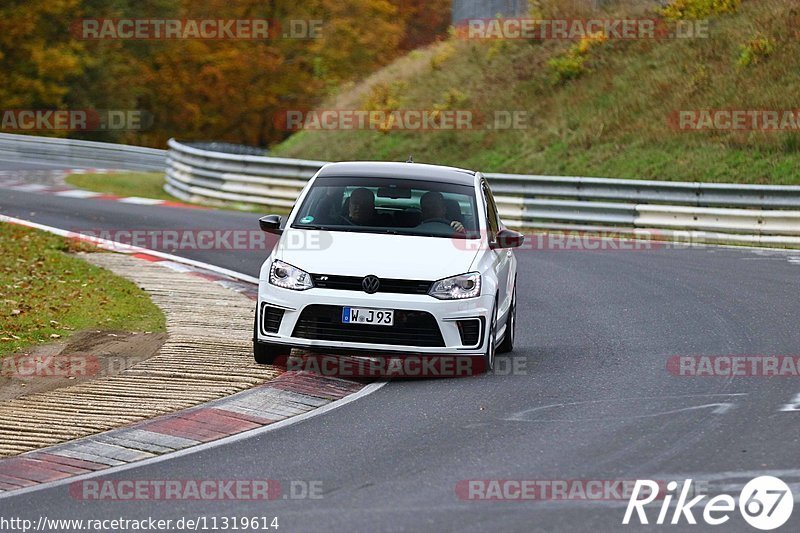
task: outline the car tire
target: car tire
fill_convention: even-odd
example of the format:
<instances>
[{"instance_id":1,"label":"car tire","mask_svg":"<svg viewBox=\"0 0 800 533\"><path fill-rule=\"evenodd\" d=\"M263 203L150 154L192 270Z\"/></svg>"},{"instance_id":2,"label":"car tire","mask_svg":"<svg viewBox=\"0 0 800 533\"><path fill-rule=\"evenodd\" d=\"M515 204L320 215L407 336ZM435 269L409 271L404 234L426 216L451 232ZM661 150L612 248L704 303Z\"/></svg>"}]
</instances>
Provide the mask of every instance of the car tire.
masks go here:
<instances>
[{"instance_id":1,"label":"car tire","mask_svg":"<svg viewBox=\"0 0 800 533\"><path fill-rule=\"evenodd\" d=\"M503 340L497 349L497 353L508 353L513 351L514 346L516 319L516 288L514 288L512 295L512 301L506 323L506 328L505 335Z\"/></svg>"},{"instance_id":2,"label":"car tire","mask_svg":"<svg viewBox=\"0 0 800 533\"><path fill-rule=\"evenodd\" d=\"M497 300L495 303L492 314L492 318L487 331L488 340L486 351L482 357L483 369L485 373L489 373L493 371L496 351L495 342L496 344L496 329L497 307Z\"/></svg>"},{"instance_id":3,"label":"car tire","mask_svg":"<svg viewBox=\"0 0 800 533\"><path fill-rule=\"evenodd\" d=\"M259 364L273 364L280 357L289 355L291 351L290 347L262 342L258 342L258 309L256 309L254 321L253 351L255 362Z\"/></svg>"},{"instance_id":4,"label":"car tire","mask_svg":"<svg viewBox=\"0 0 800 533\"><path fill-rule=\"evenodd\" d=\"M277 345L254 341L253 349L255 362L259 364L274 364L279 357L284 357L290 354L291 349L281 345Z\"/></svg>"}]
</instances>

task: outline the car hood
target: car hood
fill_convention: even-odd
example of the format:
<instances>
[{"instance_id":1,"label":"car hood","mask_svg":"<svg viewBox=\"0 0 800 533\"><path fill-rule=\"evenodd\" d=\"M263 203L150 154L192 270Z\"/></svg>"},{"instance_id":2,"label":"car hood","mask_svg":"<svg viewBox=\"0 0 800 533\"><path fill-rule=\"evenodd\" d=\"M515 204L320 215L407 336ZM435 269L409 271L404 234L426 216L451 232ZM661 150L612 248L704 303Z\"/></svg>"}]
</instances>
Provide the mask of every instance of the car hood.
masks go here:
<instances>
[{"instance_id":1,"label":"car hood","mask_svg":"<svg viewBox=\"0 0 800 533\"><path fill-rule=\"evenodd\" d=\"M435 280L468 272L477 253L477 240L345 232L289 229L283 235L273 257L311 273L320 274L355 276L375 275L379 277L399 279Z\"/></svg>"}]
</instances>

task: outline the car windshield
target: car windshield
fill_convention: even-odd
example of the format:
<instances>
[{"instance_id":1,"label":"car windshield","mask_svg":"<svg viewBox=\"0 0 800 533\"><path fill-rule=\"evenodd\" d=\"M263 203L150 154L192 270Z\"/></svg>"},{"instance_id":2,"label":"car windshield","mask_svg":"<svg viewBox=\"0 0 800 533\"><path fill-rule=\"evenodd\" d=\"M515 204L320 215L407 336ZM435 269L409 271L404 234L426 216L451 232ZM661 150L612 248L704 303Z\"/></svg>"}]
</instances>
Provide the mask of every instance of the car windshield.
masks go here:
<instances>
[{"instance_id":1,"label":"car windshield","mask_svg":"<svg viewBox=\"0 0 800 533\"><path fill-rule=\"evenodd\" d=\"M293 228L339 231L455 238L477 238L478 228L475 191L472 186L431 181L408 179L357 177L321 177L316 179L297 212L292 225Z\"/></svg>"}]
</instances>

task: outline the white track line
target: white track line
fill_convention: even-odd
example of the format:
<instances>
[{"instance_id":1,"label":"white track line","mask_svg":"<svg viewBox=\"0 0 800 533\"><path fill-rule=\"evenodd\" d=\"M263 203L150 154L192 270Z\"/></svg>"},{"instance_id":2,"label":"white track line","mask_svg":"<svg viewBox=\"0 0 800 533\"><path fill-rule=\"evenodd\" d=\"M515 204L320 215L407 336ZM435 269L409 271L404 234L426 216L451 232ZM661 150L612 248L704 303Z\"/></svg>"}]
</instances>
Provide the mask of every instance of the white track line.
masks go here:
<instances>
[{"instance_id":1,"label":"white track line","mask_svg":"<svg viewBox=\"0 0 800 533\"><path fill-rule=\"evenodd\" d=\"M49 186L41 184L24 184L20 185L16 185L14 188L15 190L25 192L38 192L43 191L49 189Z\"/></svg>"},{"instance_id":2,"label":"white track line","mask_svg":"<svg viewBox=\"0 0 800 533\"><path fill-rule=\"evenodd\" d=\"M98 196L102 196L102 193L77 189L72 190L61 191L53 193L55 196L88 199L93 198Z\"/></svg>"},{"instance_id":3,"label":"white track line","mask_svg":"<svg viewBox=\"0 0 800 533\"><path fill-rule=\"evenodd\" d=\"M143 253L178 263L189 265L214 272L249 283L258 285L258 278L213 265L157 251L109 240L85 235L37 223L0 214L0 221L24 226L44 231L68 238L76 238L94 244L103 249L123 253Z\"/></svg>"},{"instance_id":4,"label":"white track line","mask_svg":"<svg viewBox=\"0 0 800 533\"><path fill-rule=\"evenodd\" d=\"M149 198L135 197L127 197L117 200L122 203L126 203L142 205L158 205L164 203L164 200L153 199Z\"/></svg>"},{"instance_id":5,"label":"white track line","mask_svg":"<svg viewBox=\"0 0 800 533\"><path fill-rule=\"evenodd\" d=\"M388 382L377 382L370 384L353 394L302 414L288 418L272 424L167 454L106 469L3 493L0 493L0 500L51 488L86 479L107 475L173 459L250 438L318 416L375 392L384 386ZM205 263L151 250L97 238L84 238L86 240L107 248L118 251L124 250L128 253L144 253L163 258L176 263L186 264L218 273L250 283L258 284L257 278ZM79 238L80 234L0 214L0 222L11 223L37 229L64 237Z\"/></svg>"},{"instance_id":6,"label":"white track line","mask_svg":"<svg viewBox=\"0 0 800 533\"><path fill-rule=\"evenodd\" d=\"M367 385L360 391L305 413L288 418L272 424L174 452L122 465L112 467L102 470L49 482L4 493L0 493L0 500L43 490L88 479L109 475L170 460L255 437L271 431L295 424L336 409L370 394L382 388L387 382L378 382ZM46 449L36 451L46 451Z\"/></svg>"}]
</instances>

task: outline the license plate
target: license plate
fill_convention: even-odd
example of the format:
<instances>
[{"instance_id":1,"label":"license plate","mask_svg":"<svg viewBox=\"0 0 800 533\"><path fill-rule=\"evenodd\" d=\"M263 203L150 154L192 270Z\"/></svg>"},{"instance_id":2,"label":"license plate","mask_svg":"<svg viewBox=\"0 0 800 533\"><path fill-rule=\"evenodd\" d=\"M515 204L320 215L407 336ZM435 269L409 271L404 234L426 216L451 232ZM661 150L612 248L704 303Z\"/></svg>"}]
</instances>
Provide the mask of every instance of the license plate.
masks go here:
<instances>
[{"instance_id":1,"label":"license plate","mask_svg":"<svg viewBox=\"0 0 800 533\"><path fill-rule=\"evenodd\" d=\"M394 310L384 309L378 309L354 307L343 307L342 316L342 323L346 324L351 323L366 324L386 326L393 326Z\"/></svg>"}]
</instances>

